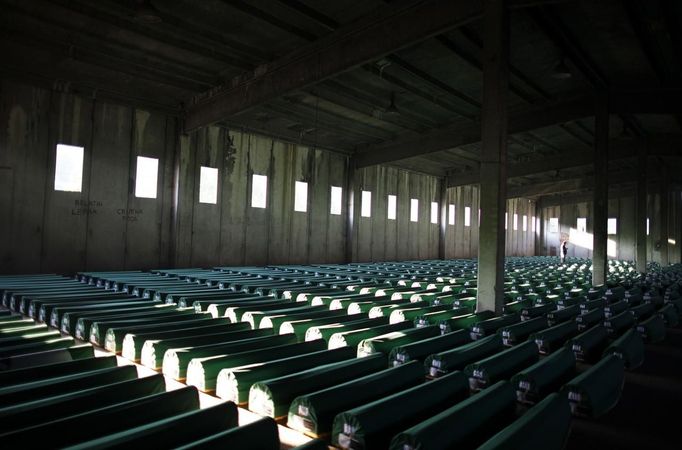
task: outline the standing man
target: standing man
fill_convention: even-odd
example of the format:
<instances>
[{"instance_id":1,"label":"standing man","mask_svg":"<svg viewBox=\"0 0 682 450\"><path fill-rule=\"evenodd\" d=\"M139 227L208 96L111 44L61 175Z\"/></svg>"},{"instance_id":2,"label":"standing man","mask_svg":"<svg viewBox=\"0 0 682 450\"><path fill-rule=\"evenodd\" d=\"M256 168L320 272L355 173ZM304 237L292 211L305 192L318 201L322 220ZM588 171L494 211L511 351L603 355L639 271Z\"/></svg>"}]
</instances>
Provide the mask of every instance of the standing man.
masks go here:
<instances>
[{"instance_id":1,"label":"standing man","mask_svg":"<svg viewBox=\"0 0 682 450\"><path fill-rule=\"evenodd\" d=\"M563 239L561 245L561 261L564 262L565 262L567 254L568 248L567 250L567 245L568 239Z\"/></svg>"}]
</instances>

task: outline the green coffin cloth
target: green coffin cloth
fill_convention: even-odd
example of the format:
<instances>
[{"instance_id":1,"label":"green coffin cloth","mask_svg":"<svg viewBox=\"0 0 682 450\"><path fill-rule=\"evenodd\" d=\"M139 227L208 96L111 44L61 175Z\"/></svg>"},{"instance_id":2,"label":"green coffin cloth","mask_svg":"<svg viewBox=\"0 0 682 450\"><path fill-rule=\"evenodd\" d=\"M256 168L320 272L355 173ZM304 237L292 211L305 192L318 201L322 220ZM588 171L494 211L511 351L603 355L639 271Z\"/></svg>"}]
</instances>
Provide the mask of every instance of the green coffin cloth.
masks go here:
<instances>
[{"instance_id":1,"label":"green coffin cloth","mask_svg":"<svg viewBox=\"0 0 682 450\"><path fill-rule=\"evenodd\" d=\"M437 326L428 326L430 327L414 328L389 333L363 340L357 345L357 356L361 357L376 353L384 353L388 356L395 347L402 345L418 342L422 340L435 337L440 335L440 328Z\"/></svg>"},{"instance_id":2,"label":"green coffin cloth","mask_svg":"<svg viewBox=\"0 0 682 450\"><path fill-rule=\"evenodd\" d=\"M416 385L423 381L423 372L421 366L418 362L414 362L388 369L369 375L329 388L296 397L292 402L289 409L287 425L292 428L310 434L320 436L331 432L333 420L336 415L346 410L386 396Z\"/></svg>"},{"instance_id":3,"label":"green coffin cloth","mask_svg":"<svg viewBox=\"0 0 682 450\"><path fill-rule=\"evenodd\" d=\"M574 375L576 361L575 356L571 350L565 347L563 347L536 363L520 371L512 379L512 383L516 390L518 402L527 403L535 403L549 393L555 391L566 381Z\"/></svg>"},{"instance_id":4,"label":"green coffin cloth","mask_svg":"<svg viewBox=\"0 0 682 450\"><path fill-rule=\"evenodd\" d=\"M666 333L665 322L659 315L655 315L637 325L637 330L646 343L654 343L659 342L665 339Z\"/></svg>"},{"instance_id":5,"label":"green coffin cloth","mask_svg":"<svg viewBox=\"0 0 682 450\"><path fill-rule=\"evenodd\" d=\"M631 329L610 344L604 352L603 357L612 354L622 359L625 368L629 370L634 370L643 364L645 351L644 342L640 334L635 329Z\"/></svg>"},{"instance_id":6,"label":"green coffin cloth","mask_svg":"<svg viewBox=\"0 0 682 450\"><path fill-rule=\"evenodd\" d=\"M679 316L677 310L673 304L669 303L663 307L659 309L657 313L664 321L667 327L676 327L679 323Z\"/></svg>"},{"instance_id":7,"label":"green coffin cloth","mask_svg":"<svg viewBox=\"0 0 682 450\"><path fill-rule=\"evenodd\" d=\"M0 358L0 371L5 370L12 370L42 365L94 357L94 348L89 344L83 344L39 352Z\"/></svg>"},{"instance_id":8,"label":"green coffin cloth","mask_svg":"<svg viewBox=\"0 0 682 450\"><path fill-rule=\"evenodd\" d=\"M384 304L392 302L390 296L384 295L380 296L366 295L354 297L348 296L333 299L329 305L329 309L339 309L346 310L348 314L361 314L364 309L364 313L368 313L371 308L376 305L382 303ZM394 304L407 304L409 300L395 300ZM350 311L352 306L352 313Z\"/></svg>"},{"instance_id":9,"label":"green coffin cloth","mask_svg":"<svg viewBox=\"0 0 682 450\"><path fill-rule=\"evenodd\" d=\"M6 386L14 384L31 382L49 378L74 374L85 371L114 367L117 365L115 356L108 356L106 357L88 358L64 362L60 362L21 369L9 370L0 372L0 386Z\"/></svg>"},{"instance_id":10,"label":"green coffin cloth","mask_svg":"<svg viewBox=\"0 0 682 450\"><path fill-rule=\"evenodd\" d=\"M10 346L0 347L0 360L13 356L25 354L42 352L51 350L67 348L72 346L75 344L75 340L70 337L58 337L49 339L38 342L26 343Z\"/></svg>"},{"instance_id":11,"label":"green coffin cloth","mask_svg":"<svg viewBox=\"0 0 682 450\"><path fill-rule=\"evenodd\" d=\"M13 331L14 330L22 330L32 328L39 330L39 329L46 330L47 328L47 324L38 324L32 319L18 320L13 320L4 322L0 322L0 336L4 335Z\"/></svg>"},{"instance_id":12,"label":"green coffin cloth","mask_svg":"<svg viewBox=\"0 0 682 450\"><path fill-rule=\"evenodd\" d=\"M527 339L532 333L548 328L547 320L543 317L539 317L528 320L508 326L502 327L496 333L501 336L504 345L508 346L512 346Z\"/></svg>"},{"instance_id":13,"label":"green coffin cloth","mask_svg":"<svg viewBox=\"0 0 682 450\"><path fill-rule=\"evenodd\" d=\"M489 438L501 427L512 420L515 404L514 390L509 382L502 381L487 389L424 421L397 434L391 441L390 448L396 450L436 450L460 448L474 448Z\"/></svg>"},{"instance_id":14,"label":"green coffin cloth","mask_svg":"<svg viewBox=\"0 0 682 450\"><path fill-rule=\"evenodd\" d=\"M100 345L104 345L107 330L111 328L130 327L145 325L150 325L179 322L187 320L193 320L197 317L193 310L189 309L184 311L178 311L171 314L163 314L156 316L147 316L143 318L118 319L108 320L97 320L92 323L88 336L91 343Z\"/></svg>"},{"instance_id":15,"label":"green coffin cloth","mask_svg":"<svg viewBox=\"0 0 682 450\"><path fill-rule=\"evenodd\" d=\"M600 358L603 351L608 343L608 333L605 327L598 325L568 340L565 345L573 351L578 361L594 362Z\"/></svg>"},{"instance_id":16,"label":"green coffin cloth","mask_svg":"<svg viewBox=\"0 0 682 450\"><path fill-rule=\"evenodd\" d=\"M449 319L453 317L470 314L473 313L471 309L464 307L449 309L442 311L431 312L415 317L414 322L414 327L422 327L430 325L438 325L441 321Z\"/></svg>"},{"instance_id":17,"label":"green coffin cloth","mask_svg":"<svg viewBox=\"0 0 682 450\"><path fill-rule=\"evenodd\" d=\"M103 293L96 296L84 297L66 298L58 300L42 301L34 301L31 305L28 315L42 322L46 322L50 319L52 311L58 307L72 307L98 305L125 304L133 304L140 301L141 299L121 293Z\"/></svg>"},{"instance_id":18,"label":"green coffin cloth","mask_svg":"<svg viewBox=\"0 0 682 450\"><path fill-rule=\"evenodd\" d=\"M192 359L188 366L187 373L187 384L195 386L203 391L215 391L217 376L222 369L236 367L253 363L265 362L292 356L297 356L322 350L326 347L322 341L311 341L309 342L298 343L249 351L245 352L204 357L196 358Z\"/></svg>"},{"instance_id":19,"label":"green coffin cloth","mask_svg":"<svg viewBox=\"0 0 682 450\"><path fill-rule=\"evenodd\" d=\"M226 430L185 445L178 447L178 450L211 450L219 448L228 449L269 450L280 450L279 431L276 422L271 418L262 418L248 424Z\"/></svg>"},{"instance_id":20,"label":"green coffin cloth","mask_svg":"<svg viewBox=\"0 0 682 450\"><path fill-rule=\"evenodd\" d=\"M260 328L260 323L266 316L283 315L328 311L327 307L321 306L293 306L291 307L286 307L277 309L267 310L253 309L244 313L241 318L241 321L248 322L255 329Z\"/></svg>"},{"instance_id":21,"label":"green coffin cloth","mask_svg":"<svg viewBox=\"0 0 682 450\"><path fill-rule=\"evenodd\" d=\"M119 449L124 450L150 448L174 448L191 443L212 435L237 426L238 413L235 403L227 402L210 407L181 414L111 434L75 445L67 448L72 450L93 449Z\"/></svg>"},{"instance_id":22,"label":"green coffin cloth","mask_svg":"<svg viewBox=\"0 0 682 450\"><path fill-rule=\"evenodd\" d=\"M50 436L50 445L58 448L66 445L70 445L96 438L105 434L120 432L130 428L196 410L200 407L197 390L190 386L168 392L163 392L144 397L119 402L104 406L95 404L71 416L58 416L52 421L21 429L3 436L3 440L7 440L13 444L25 443L30 447L35 447L41 436ZM60 432L69 429L68 433Z\"/></svg>"},{"instance_id":23,"label":"green coffin cloth","mask_svg":"<svg viewBox=\"0 0 682 450\"><path fill-rule=\"evenodd\" d=\"M521 314L523 319L526 320L537 317L544 316L549 312L557 308L553 303L548 303L546 304L522 309Z\"/></svg>"},{"instance_id":24,"label":"green coffin cloth","mask_svg":"<svg viewBox=\"0 0 682 450\"><path fill-rule=\"evenodd\" d=\"M390 313L389 319L389 323L397 323L405 321L413 322L418 317L430 313L438 313L446 311L452 311L452 307L447 305L440 305L436 306L416 307L400 307Z\"/></svg>"},{"instance_id":25,"label":"green coffin cloth","mask_svg":"<svg viewBox=\"0 0 682 450\"><path fill-rule=\"evenodd\" d=\"M0 335L0 349L6 347L45 340L61 336L61 334L56 330L41 329L40 327L32 327L28 328L22 328L14 329L13 332L6 332Z\"/></svg>"},{"instance_id":26,"label":"green coffin cloth","mask_svg":"<svg viewBox=\"0 0 682 450\"><path fill-rule=\"evenodd\" d=\"M4 406L12 405L32 400L41 396L45 396L56 395L76 390L89 388L131 379L136 378L137 372L135 366L122 366L118 367L108 368L68 375L42 380L6 386L0 388L0 404Z\"/></svg>"},{"instance_id":27,"label":"green coffin cloth","mask_svg":"<svg viewBox=\"0 0 682 450\"><path fill-rule=\"evenodd\" d=\"M629 308L629 303L623 300L621 300L610 304L604 307L605 317L609 318L615 316L624 312Z\"/></svg>"},{"instance_id":28,"label":"green coffin cloth","mask_svg":"<svg viewBox=\"0 0 682 450\"><path fill-rule=\"evenodd\" d=\"M407 344L395 346L389 354L389 364L394 366L415 360L422 361L430 355L440 352L452 349L470 342L470 338L469 334L465 329L457 331Z\"/></svg>"},{"instance_id":29,"label":"green coffin cloth","mask_svg":"<svg viewBox=\"0 0 682 450\"><path fill-rule=\"evenodd\" d=\"M580 331L583 331L601 323L604 319L604 308L597 308L590 311L577 316L575 320L578 325Z\"/></svg>"},{"instance_id":30,"label":"green coffin cloth","mask_svg":"<svg viewBox=\"0 0 682 450\"><path fill-rule=\"evenodd\" d=\"M518 314L508 314L503 316L495 317L477 322L470 326L470 332L472 340L476 340L488 335L496 333L498 329L520 322L521 318Z\"/></svg>"},{"instance_id":31,"label":"green coffin cloth","mask_svg":"<svg viewBox=\"0 0 682 450\"><path fill-rule=\"evenodd\" d=\"M128 327L129 326L109 328L106 331L104 339L104 346L106 350L115 353L119 353L122 351L123 341L127 334L154 332L160 332L178 330L197 327L206 326L223 323L229 323L228 319L213 319L210 315L203 314L195 314L194 318L185 320L175 321Z\"/></svg>"},{"instance_id":32,"label":"green coffin cloth","mask_svg":"<svg viewBox=\"0 0 682 450\"><path fill-rule=\"evenodd\" d=\"M529 341L510 348L468 365L464 371L469 378L470 389L473 390L483 389L498 381L509 378L520 370L524 369L538 361L538 354L537 347L534 342Z\"/></svg>"},{"instance_id":33,"label":"green coffin cloth","mask_svg":"<svg viewBox=\"0 0 682 450\"><path fill-rule=\"evenodd\" d=\"M152 310L148 311L128 310L118 311L114 314L103 313L97 312L93 314L84 315L78 318L74 329L76 338L80 339L87 340L91 333L91 329L95 322L100 321L103 327L107 327L109 323L115 323L120 320L121 325L128 324L132 325L135 324L139 325L152 322L159 318L163 319L177 314L175 306L163 306L159 305ZM64 315L69 318L69 322L72 322L71 315ZM191 312L187 311L182 314L188 314ZM131 322L136 319L139 322ZM106 330L104 328L102 335Z\"/></svg>"},{"instance_id":34,"label":"green coffin cloth","mask_svg":"<svg viewBox=\"0 0 682 450\"><path fill-rule=\"evenodd\" d=\"M53 308L50 314L50 325L56 328L60 328L64 315L70 312L74 313L78 312L99 311L110 310L116 308L135 309L148 308L160 304L157 302L140 300L139 298L133 301L119 302L84 306L79 306L57 307Z\"/></svg>"},{"instance_id":35,"label":"green coffin cloth","mask_svg":"<svg viewBox=\"0 0 682 450\"><path fill-rule=\"evenodd\" d=\"M548 354L553 352L558 348L562 347L568 339L578 334L579 331L576 323L572 321L567 321L532 334L529 336L529 340L533 340L536 344L541 354Z\"/></svg>"},{"instance_id":36,"label":"green coffin cloth","mask_svg":"<svg viewBox=\"0 0 682 450\"><path fill-rule=\"evenodd\" d=\"M233 322L237 322L241 321L242 316L247 312L256 310L265 311L281 309L287 307L303 307L303 304L297 304L287 301L275 299L271 297L267 297L266 299L260 300L236 301L231 303L213 302L207 307L207 311L215 317L227 317Z\"/></svg>"},{"instance_id":37,"label":"green coffin cloth","mask_svg":"<svg viewBox=\"0 0 682 450\"><path fill-rule=\"evenodd\" d=\"M77 331L79 319L84 318L88 319L96 316L100 318L115 316L126 317L130 317L132 311L134 311L134 315L138 316L146 314L153 314L174 309L174 306L164 305L157 302L153 305L139 308L121 307L117 307L113 309L94 309L96 310L89 309L73 311L66 311L62 316L60 324L60 328L62 332L75 336L81 334L84 336L84 329Z\"/></svg>"},{"instance_id":38,"label":"green coffin cloth","mask_svg":"<svg viewBox=\"0 0 682 450\"><path fill-rule=\"evenodd\" d=\"M520 313L524 308L528 308L532 306L532 301L529 299L525 299L506 303L504 306L504 313L507 314L516 313Z\"/></svg>"},{"instance_id":39,"label":"green coffin cloth","mask_svg":"<svg viewBox=\"0 0 682 450\"><path fill-rule=\"evenodd\" d=\"M501 339L498 335L493 335L461 346L456 348L428 356L424 362L424 367L431 378L439 377L447 373L463 369L466 365L486 357L503 349L504 347Z\"/></svg>"},{"instance_id":40,"label":"green coffin cloth","mask_svg":"<svg viewBox=\"0 0 682 450\"><path fill-rule=\"evenodd\" d=\"M328 446L325 440L319 439L314 439L299 446L291 448L291 450L328 450Z\"/></svg>"},{"instance_id":41,"label":"green coffin cloth","mask_svg":"<svg viewBox=\"0 0 682 450\"><path fill-rule=\"evenodd\" d=\"M0 409L0 434L29 427L76 414L85 411L148 396L166 391L165 379L162 375L158 374L147 377L114 383L98 387L85 389L29 401Z\"/></svg>"},{"instance_id":42,"label":"green coffin cloth","mask_svg":"<svg viewBox=\"0 0 682 450\"><path fill-rule=\"evenodd\" d=\"M347 314L367 314L370 318L384 315L388 316L389 314L384 314L384 309L389 311L392 309L397 307L412 304L408 299L401 299L393 300L390 299L386 300L380 300L366 301L350 303L347 308Z\"/></svg>"},{"instance_id":43,"label":"green coffin cloth","mask_svg":"<svg viewBox=\"0 0 682 450\"><path fill-rule=\"evenodd\" d=\"M306 312L290 314L286 314L268 315L261 320L259 328L272 328L275 334L281 334L281 326L284 322L300 319L315 319L348 317L342 310L325 310L313 312Z\"/></svg>"},{"instance_id":44,"label":"green coffin cloth","mask_svg":"<svg viewBox=\"0 0 682 450\"><path fill-rule=\"evenodd\" d=\"M259 337L226 341L208 345L190 346L171 347L164 352L162 368L163 374L171 377L177 380L185 380L188 366L192 359L261 349L276 346L296 343L296 337L284 335L276 336L270 335Z\"/></svg>"},{"instance_id":45,"label":"green coffin cloth","mask_svg":"<svg viewBox=\"0 0 682 450\"><path fill-rule=\"evenodd\" d=\"M609 335L613 337L618 336L629 329L633 328L635 324L635 319L629 311L625 311L621 313L611 317L604 320L603 324L606 328Z\"/></svg>"},{"instance_id":46,"label":"green coffin cloth","mask_svg":"<svg viewBox=\"0 0 682 450\"><path fill-rule=\"evenodd\" d=\"M597 299L584 302L580 304L580 306L581 310L586 311L590 311L595 309L599 309L605 307L607 304L606 300L602 298L597 298Z\"/></svg>"},{"instance_id":47,"label":"green coffin cloth","mask_svg":"<svg viewBox=\"0 0 682 450\"><path fill-rule=\"evenodd\" d=\"M343 324L357 321L357 317L345 315L321 318L315 318L291 320L283 322L279 329L279 334L286 334L291 333L295 334L299 342L305 341L305 339L307 332L310 328L333 324Z\"/></svg>"},{"instance_id":48,"label":"green coffin cloth","mask_svg":"<svg viewBox=\"0 0 682 450\"><path fill-rule=\"evenodd\" d=\"M281 377L261 381L253 384L249 393L249 409L258 414L275 418L279 418L286 415L289 409L291 401L298 396L306 393L312 392L362 377L386 368L386 358L380 353L366 358L356 359L330 364Z\"/></svg>"},{"instance_id":49,"label":"green coffin cloth","mask_svg":"<svg viewBox=\"0 0 682 450\"><path fill-rule=\"evenodd\" d=\"M269 297L265 297L241 293L225 294L218 293L214 295L196 296L183 296L179 299L178 304L179 307L193 306L197 312L206 311L211 304L215 304L220 306L231 305L237 305L244 304L248 301L260 301L269 299L276 300L276 299Z\"/></svg>"},{"instance_id":50,"label":"green coffin cloth","mask_svg":"<svg viewBox=\"0 0 682 450\"><path fill-rule=\"evenodd\" d=\"M636 319L640 321L655 313L656 307L651 303L645 303L640 305L630 308L629 312L630 311Z\"/></svg>"},{"instance_id":51,"label":"green coffin cloth","mask_svg":"<svg viewBox=\"0 0 682 450\"><path fill-rule=\"evenodd\" d=\"M235 332L251 330L247 323L230 323L228 319L223 318L213 319L215 325L194 326L187 323L183 324L183 328L165 331L141 332L127 333L123 340L121 353L123 357L133 361L139 361L141 357L143 347L147 341L157 342L163 339L169 339L188 338L215 334Z\"/></svg>"},{"instance_id":52,"label":"green coffin cloth","mask_svg":"<svg viewBox=\"0 0 682 450\"><path fill-rule=\"evenodd\" d=\"M366 328L370 328L388 325L388 318L385 317L372 319L364 318L359 318L356 316L349 316L357 319L352 321L311 327L306 333L305 339L306 341L319 339L324 339L327 343L331 336L336 333Z\"/></svg>"},{"instance_id":53,"label":"green coffin cloth","mask_svg":"<svg viewBox=\"0 0 682 450\"><path fill-rule=\"evenodd\" d=\"M566 384L562 390L563 395L567 395L573 414L589 416L595 418L604 414L616 405L620 397L624 381L624 368L622 360L613 355L608 355L590 368Z\"/></svg>"},{"instance_id":54,"label":"green coffin cloth","mask_svg":"<svg viewBox=\"0 0 682 450\"><path fill-rule=\"evenodd\" d=\"M217 377L216 388L216 396L240 404L247 403L250 388L255 382L282 376L320 366L354 358L356 352L348 346L333 350L323 350L302 355L262 362L221 370Z\"/></svg>"},{"instance_id":55,"label":"green coffin cloth","mask_svg":"<svg viewBox=\"0 0 682 450\"><path fill-rule=\"evenodd\" d=\"M477 450L516 450L539 449L563 449L570 431L571 419L571 411L567 399L563 396L555 393L550 395L523 415L483 444Z\"/></svg>"},{"instance_id":56,"label":"green coffin cloth","mask_svg":"<svg viewBox=\"0 0 682 450\"><path fill-rule=\"evenodd\" d=\"M564 308L555 310L547 313L547 322L550 327L563 323L567 321L574 320L580 313L580 309L578 305L574 305Z\"/></svg>"},{"instance_id":57,"label":"green coffin cloth","mask_svg":"<svg viewBox=\"0 0 682 450\"><path fill-rule=\"evenodd\" d=\"M342 448L365 449L374 449L387 448L393 436L399 432L416 424L452 406L467 397L468 389L466 377L460 372L454 372L439 379L413 387L341 413L334 418L331 437L333 444Z\"/></svg>"},{"instance_id":58,"label":"green coffin cloth","mask_svg":"<svg viewBox=\"0 0 682 450\"><path fill-rule=\"evenodd\" d=\"M363 328L352 330L338 332L332 335L329 339L328 347L331 349L346 346L356 347L362 340L382 335L387 333L411 329L413 325L409 322L402 322L400 323L370 328Z\"/></svg>"}]
</instances>

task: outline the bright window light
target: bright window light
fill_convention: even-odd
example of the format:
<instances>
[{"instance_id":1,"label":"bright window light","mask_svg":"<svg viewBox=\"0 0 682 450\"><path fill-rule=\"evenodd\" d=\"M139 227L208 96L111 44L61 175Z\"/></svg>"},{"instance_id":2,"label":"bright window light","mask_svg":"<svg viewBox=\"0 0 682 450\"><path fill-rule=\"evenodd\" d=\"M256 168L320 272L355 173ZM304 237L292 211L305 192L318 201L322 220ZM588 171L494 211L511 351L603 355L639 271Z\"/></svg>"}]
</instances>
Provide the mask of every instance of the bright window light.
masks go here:
<instances>
[{"instance_id":1,"label":"bright window light","mask_svg":"<svg viewBox=\"0 0 682 450\"><path fill-rule=\"evenodd\" d=\"M617 219L615 218L609 218L607 224L607 234L609 235L613 235L617 234Z\"/></svg>"},{"instance_id":2,"label":"bright window light","mask_svg":"<svg viewBox=\"0 0 682 450\"><path fill-rule=\"evenodd\" d=\"M388 195L387 206L387 218L390 220L395 220L397 216L396 212L397 206L397 197L394 195Z\"/></svg>"},{"instance_id":3,"label":"bright window light","mask_svg":"<svg viewBox=\"0 0 682 450\"><path fill-rule=\"evenodd\" d=\"M251 206L254 208L266 208L267 202L267 176L261 175L253 174L252 179L252 191Z\"/></svg>"},{"instance_id":4,"label":"bright window light","mask_svg":"<svg viewBox=\"0 0 682 450\"><path fill-rule=\"evenodd\" d=\"M646 220L646 234L647 236L650 235L650 220L648 217Z\"/></svg>"},{"instance_id":5,"label":"bright window light","mask_svg":"<svg viewBox=\"0 0 682 450\"><path fill-rule=\"evenodd\" d=\"M307 212L307 201L308 187L308 183L304 182L296 181L295 184L295 192L294 211L299 212Z\"/></svg>"},{"instance_id":6,"label":"bright window light","mask_svg":"<svg viewBox=\"0 0 682 450\"><path fill-rule=\"evenodd\" d=\"M455 223L455 210L456 212L455 205L453 204L449 204L448 211L448 221L449 225L454 225Z\"/></svg>"},{"instance_id":7,"label":"bright window light","mask_svg":"<svg viewBox=\"0 0 682 450\"><path fill-rule=\"evenodd\" d=\"M549 232L554 233L560 232L559 231L559 222L558 218L550 218L549 221Z\"/></svg>"},{"instance_id":8,"label":"bright window light","mask_svg":"<svg viewBox=\"0 0 682 450\"><path fill-rule=\"evenodd\" d=\"M536 230L536 218L537 217L533 216L531 218L531 232L535 232Z\"/></svg>"},{"instance_id":9,"label":"bright window light","mask_svg":"<svg viewBox=\"0 0 682 450\"><path fill-rule=\"evenodd\" d=\"M536 218L535 230L536 234L539 234L540 232L540 217Z\"/></svg>"},{"instance_id":10,"label":"bright window light","mask_svg":"<svg viewBox=\"0 0 682 450\"><path fill-rule=\"evenodd\" d=\"M513 230L516 231L518 230L518 214L513 214Z\"/></svg>"},{"instance_id":11,"label":"bright window light","mask_svg":"<svg viewBox=\"0 0 682 450\"><path fill-rule=\"evenodd\" d=\"M505 213L505 230L509 229L508 228L508 213Z\"/></svg>"},{"instance_id":12,"label":"bright window light","mask_svg":"<svg viewBox=\"0 0 682 450\"><path fill-rule=\"evenodd\" d=\"M527 230L527 221L528 223L527 217L528 216L524 215L522 217L522 229L525 233Z\"/></svg>"},{"instance_id":13,"label":"bright window light","mask_svg":"<svg viewBox=\"0 0 682 450\"><path fill-rule=\"evenodd\" d=\"M676 245L676 240L671 238L668 238L667 242L672 245Z\"/></svg>"},{"instance_id":14,"label":"bright window light","mask_svg":"<svg viewBox=\"0 0 682 450\"><path fill-rule=\"evenodd\" d=\"M431 202L431 223L433 224L437 224L438 222L438 212L439 206L437 202Z\"/></svg>"},{"instance_id":15,"label":"bright window light","mask_svg":"<svg viewBox=\"0 0 682 450\"><path fill-rule=\"evenodd\" d=\"M330 214L335 215L341 215L342 207L342 187L332 186L331 187Z\"/></svg>"},{"instance_id":16,"label":"bright window light","mask_svg":"<svg viewBox=\"0 0 682 450\"><path fill-rule=\"evenodd\" d=\"M372 195L370 191L362 191L361 214L362 217L371 217L371 199Z\"/></svg>"},{"instance_id":17,"label":"bright window light","mask_svg":"<svg viewBox=\"0 0 682 450\"><path fill-rule=\"evenodd\" d=\"M576 226L577 232L581 233L585 233L586 231L586 218L582 218L578 217L576 221Z\"/></svg>"},{"instance_id":18,"label":"bright window light","mask_svg":"<svg viewBox=\"0 0 682 450\"><path fill-rule=\"evenodd\" d=\"M159 159L137 156L137 162L136 177L135 196L141 198L156 198L157 194L158 164Z\"/></svg>"},{"instance_id":19,"label":"bright window light","mask_svg":"<svg viewBox=\"0 0 682 450\"><path fill-rule=\"evenodd\" d=\"M481 210L479 207L478 212L478 217L477 215L478 220L477 224L480 228L481 220Z\"/></svg>"},{"instance_id":20,"label":"bright window light","mask_svg":"<svg viewBox=\"0 0 682 450\"><path fill-rule=\"evenodd\" d=\"M199 203L217 204L218 179L218 168L204 167L203 165L200 169L200 182Z\"/></svg>"},{"instance_id":21,"label":"bright window light","mask_svg":"<svg viewBox=\"0 0 682 450\"><path fill-rule=\"evenodd\" d=\"M465 227L469 227L470 226L471 216L471 208L469 207L465 207L464 212L464 225Z\"/></svg>"},{"instance_id":22,"label":"bright window light","mask_svg":"<svg viewBox=\"0 0 682 450\"><path fill-rule=\"evenodd\" d=\"M413 223L418 221L418 199L411 199L410 206L410 219Z\"/></svg>"},{"instance_id":23,"label":"bright window light","mask_svg":"<svg viewBox=\"0 0 682 450\"><path fill-rule=\"evenodd\" d=\"M54 189L57 191L78 192L82 192L82 176L83 168L84 148L75 146L61 144L57 144L56 149L56 159Z\"/></svg>"}]
</instances>

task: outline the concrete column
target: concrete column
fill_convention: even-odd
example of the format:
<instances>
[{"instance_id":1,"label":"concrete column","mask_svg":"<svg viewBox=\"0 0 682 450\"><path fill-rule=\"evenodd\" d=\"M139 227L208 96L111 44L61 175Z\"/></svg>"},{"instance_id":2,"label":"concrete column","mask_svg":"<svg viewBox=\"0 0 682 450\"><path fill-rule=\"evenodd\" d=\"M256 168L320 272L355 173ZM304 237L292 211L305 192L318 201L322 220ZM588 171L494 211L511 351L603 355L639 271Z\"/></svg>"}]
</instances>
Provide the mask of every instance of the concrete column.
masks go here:
<instances>
[{"instance_id":1,"label":"concrete column","mask_svg":"<svg viewBox=\"0 0 682 450\"><path fill-rule=\"evenodd\" d=\"M661 265L665 266L669 264L668 237L669 239L669 192L668 171L662 167L659 180L660 214L660 235L659 239L660 245L660 259Z\"/></svg>"},{"instance_id":2,"label":"concrete column","mask_svg":"<svg viewBox=\"0 0 682 450\"><path fill-rule=\"evenodd\" d=\"M504 262L505 240L504 219L506 204L507 163L508 85L508 52L509 36L507 11L503 0L483 0L483 86L481 160L480 173L480 197L481 219L479 234L478 285L477 311L490 310L501 314L504 304Z\"/></svg>"},{"instance_id":3,"label":"concrete column","mask_svg":"<svg viewBox=\"0 0 682 450\"><path fill-rule=\"evenodd\" d=\"M607 273L607 232L608 210L608 155L609 121L608 96L604 93L599 93L596 100L595 111L595 130L594 181L593 204L593 285L605 284Z\"/></svg>"},{"instance_id":4,"label":"concrete column","mask_svg":"<svg viewBox=\"0 0 682 450\"><path fill-rule=\"evenodd\" d=\"M647 146L641 146L637 151L637 167L641 168L637 172L635 202L636 202L635 209L635 256L636 268L639 273L646 273L647 255L647 238L646 231L647 209Z\"/></svg>"},{"instance_id":5,"label":"concrete column","mask_svg":"<svg viewBox=\"0 0 682 450\"><path fill-rule=\"evenodd\" d=\"M439 183L439 205L440 209L439 236L439 259L446 259L446 235L448 206L447 185L447 178L442 178Z\"/></svg>"},{"instance_id":6,"label":"concrete column","mask_svg":"<svg viewBox=\"0 0 682 450\"><path fill-rule=\"evenodd\" d=\"M354 157L350 157L347 164L346 183L345 182L346 202L346 263L351 263L354 259L354 242L355 238L354 233L355 201L354 203L356 187L356 166Z\"/></svg>"}]
</instances>

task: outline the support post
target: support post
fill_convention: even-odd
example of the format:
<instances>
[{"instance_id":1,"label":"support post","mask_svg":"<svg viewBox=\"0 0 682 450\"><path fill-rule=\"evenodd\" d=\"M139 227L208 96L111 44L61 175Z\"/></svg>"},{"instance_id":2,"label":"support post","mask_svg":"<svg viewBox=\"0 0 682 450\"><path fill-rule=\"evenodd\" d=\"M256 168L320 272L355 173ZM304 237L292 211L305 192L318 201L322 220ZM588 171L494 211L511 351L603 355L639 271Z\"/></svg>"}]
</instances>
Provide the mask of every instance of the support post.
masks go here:
<instances>
[{"instance_id":1,"label":"support post","mask_svg":"<svg viewBox=\"0 0 682 450\"><path fill-rule=\"evenodd\" d=\"M504 303L504 273L505 239L504 220L506 204L507 165L508 89L508 64L509 24L504 0L484 0L483 5L483 83L481 161L480 199L481 219L479 235L478 284L477 311L489 310L502 314Z\"/></svg>"},{"instance_id":2,"label":"support post","mask_svg":"<svg viewBox=\"0 0 682 450\"><path fill-rule=\"evenodd\" d=\"M440 212L439 231L439 259L443 260L446 259L446 238L448 206L447 186L448 186L447 178L443 178L440 180L439 199Z\"/></svg>"},{"instance_id":3,"label":"support post","mask_svg":"<svg viewBox=\"0 0 682 450\"><path fill-rule=\"evenodd\" d=\"M346 263L351 263L354 259L354 250L355 232L354 228L355 206L356 174L356 162L354 157L350 157L347 164L346 183L345 182L346 200L346 247L345 254Z\"/></svg>"},{"instance_id":4,"label":"support post","mask_svg":"<svg viewBox=\"0 0 682 450\"><path fill-rule=\"evenodd\" d=\"M660 261L662 266L667 266L669 263L669 246L668 242L669 234L669 191L668 172L663 166L662 168L659 181L660 215L660 236L659 240L660 244Z\"/></svg>"},{"instance_id":5,"label":"support post","mask_svg":"<svg viewBox=\"0 0 682 450\"><path fill-rule=\"evenodd\" d=\"M637 165L640 169L637 171L635 204L635 221L636 243L635 247L636 251L635 257L636 269L639 273L646 274L647 254L647 237L646 232L647 210L647 151L648 144L638 146L637 153Z\"/></svg>"},{"instance_id":6,"label":"support post","mask_svg":"<svg viewBox=\"0 0 682 450\"><path fill-rule=\"evenodd\" d=\"M594 286L605 284L607 275L607 234L608 212L608 153L609 121L608 94L601 92L597 94L595 109L595 144L594 167L593 215L593 267L592 280Z\"/></svg>"}]
</instances>

